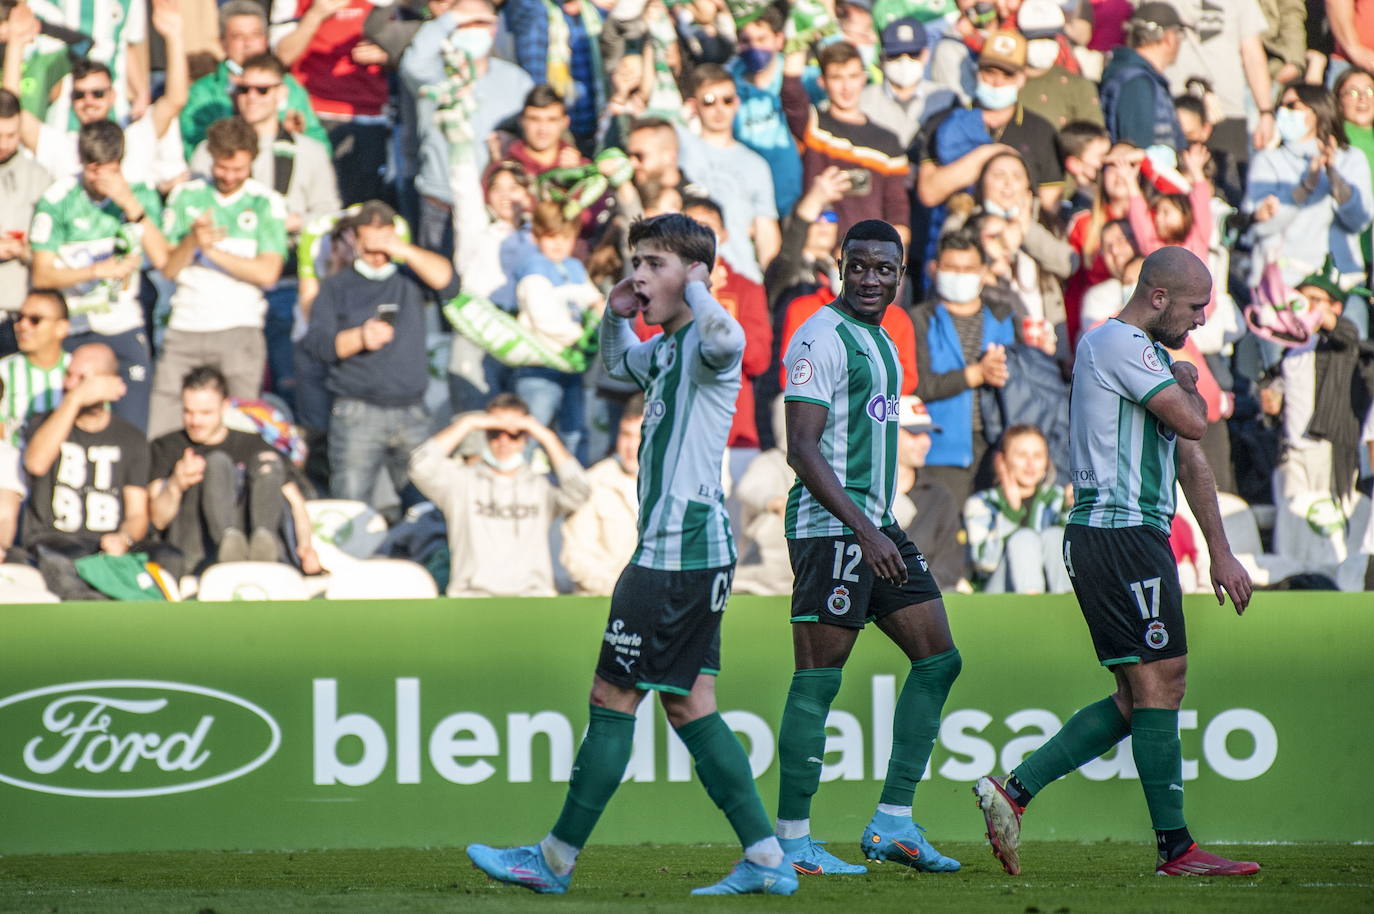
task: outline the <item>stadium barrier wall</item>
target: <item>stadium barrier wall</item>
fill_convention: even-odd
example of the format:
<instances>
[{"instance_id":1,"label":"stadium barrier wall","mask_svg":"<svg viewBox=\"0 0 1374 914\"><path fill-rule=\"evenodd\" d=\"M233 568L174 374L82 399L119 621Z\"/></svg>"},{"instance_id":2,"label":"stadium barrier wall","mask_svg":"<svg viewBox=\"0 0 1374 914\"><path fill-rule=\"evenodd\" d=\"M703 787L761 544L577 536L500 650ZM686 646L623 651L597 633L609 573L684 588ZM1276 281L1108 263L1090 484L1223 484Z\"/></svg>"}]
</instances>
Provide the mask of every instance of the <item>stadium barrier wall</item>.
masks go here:
<instances>
[{"instance_id":1,"label":"stadium barrier wall","mask_svg":"<svg viewBox=\"0 0 1374 914\"><path fill-rule=\"evenodd\" d=\"M184 604L77 604L5 607L0 660L0 853L143 850L433 846L540 839L559 810L576 745L587 719L586 688L606 624L604 599ZM1294 594L1259 595L1244 619L1206 597L1189 598L1190 688L1181 717L1189 823L1202 840L1374 840L1374 805L1360 784L1374 749L1367 703L1374 689L1374 605L1368 595ZM1072 597L955 597L948 604L965 668L950 697L929 772L917 791L917 815L935 841L979 839L984 828L968 787L978 775L1008 770L1079 708L1110 691ZM832 714L823 785L812 812L817 836L844 844L857 840L879 793L890 737L891 708L910 666L872 627L860 639ZM775 737L792 670L787 599L735 597L726 610L719 700L727 721L742 735L770 813L776 801ZM694 779L689 758L655 706L644 703L628 778L594 836L595 842L731 842L731 832ZM1044 791L1026 821L1027 839L1149 840L1149 821L1127 744Z\"/></svg>"}]
</instances>

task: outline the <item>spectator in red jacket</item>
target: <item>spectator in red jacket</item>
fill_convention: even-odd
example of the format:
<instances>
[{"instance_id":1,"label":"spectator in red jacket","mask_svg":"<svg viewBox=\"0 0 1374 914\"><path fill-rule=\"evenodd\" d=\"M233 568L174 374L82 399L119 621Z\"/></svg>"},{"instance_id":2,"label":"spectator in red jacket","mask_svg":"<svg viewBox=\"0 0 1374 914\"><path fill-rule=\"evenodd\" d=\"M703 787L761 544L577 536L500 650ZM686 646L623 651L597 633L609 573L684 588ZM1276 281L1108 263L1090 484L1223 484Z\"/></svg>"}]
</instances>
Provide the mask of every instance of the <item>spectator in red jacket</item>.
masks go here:
<instances>
[{"instance_id":1,"label":"spectator in red jacket","mask_svg":"<svg viewBox=\"0 0 1374 914\"><path fill-rule=\"evenodd\" d=\"M275 52L309 94L310 103L328 134L333 148L339 187L344 206L385 196L381 173L390 136L384 111L389 96L388 79L381 66L387 61L386 51L363 38L363 25L374 5L366 0L273 0L273 21L294 20L296 27L275 42Z\"/></svg>"}]
</instances>

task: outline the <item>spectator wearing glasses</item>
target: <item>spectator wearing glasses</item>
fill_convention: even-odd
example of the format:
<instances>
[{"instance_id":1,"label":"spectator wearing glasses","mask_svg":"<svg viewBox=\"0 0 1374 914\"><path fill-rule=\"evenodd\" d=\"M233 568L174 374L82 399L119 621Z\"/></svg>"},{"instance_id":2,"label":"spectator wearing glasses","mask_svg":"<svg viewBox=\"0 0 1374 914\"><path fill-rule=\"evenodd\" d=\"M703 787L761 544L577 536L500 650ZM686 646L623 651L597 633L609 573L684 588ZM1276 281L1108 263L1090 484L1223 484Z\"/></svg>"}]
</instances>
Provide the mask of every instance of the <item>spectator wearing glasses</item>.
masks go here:
<instances>
[{"instance_id":1,"label":"spectator wearing glasses","mask_svg":"<svg viewBox=\"0 0 1374 914\"><path fill-rule=\"evenodd\" d=\"M152 5L154 27L167 45L166 89L163 95L126 128L124 172L129 184L168 185L182 176L186 165L175 132L169 130L187 102L189 81L181 15L177 0L160 0ZM117 108L120 97L111 68L98 61L82 58L72 64L70 97L72 113L79 125L109 120ZM45 124L26 110L19 118L22 144L57 178L74 175L81 170L76 131L61 129ZM23 54L39 33L39 23L25 3L11 11L4 66L4 88L19 94Z\"/></svg>"},{"instance_id":2,"label":"spectator wearing glasses","mask_svg":"<svg viewBox=\"0 0 1374 914\"><path fill-rule=\"evenodd\" d=\"M28 284L28 272L31 254L28 242L28 231L36 204L52 181L49 173L29 156L20 152L20 133L21 111L18 96L0 88L0 316L12 314L19 310ZM0 352L9 352L13 349L7 345Z\"/></svg>"},{"instance_id":3,"label":"spectator wearing glasses","mask_svg":"<svg viewBox=\"0 0 1374 914\"><path fill-rule=\"evenodd\" d=\"M718 64L700 64L692 73L693 91L689 104L699 120L700 136L680 130L680 166L722 207L727 235L721 253L733 269L754 282L762 282L763 272L776 256L781 239L771 173L764 158L734 138L733 127L739 107L739 93L729 72Z\"/></svg>"},{"instance_id":4,"label":"spectator wearing glasses","mask_svg":"<svg viewBox=\"0 0 1374 914\"><path fill-rule=\"evenodd\" d=\"M4 389L0 397L0 419L3 423L3 439L12 445L21 448L23 428L33 415L51 411L59 405L63 392L63 380L70 357L62 346L69 329L67 305L62 293L51 289L32 289L25 297L13 321L19 351L0 360L0 380Z\"/></svg>"},{"instance_id":5,"label":"spectator wearing glasses","mask_svg":"<svg viewBox=\"0 0 1374 914\"><path fill-rule=\"evenodd\" d=\"M114 401L114 409L126 421L143 430L147 425L152 374L150 354L139 296L141 266L144 254L156 269L164 269L169 257L168 243L158 226L162 203L156 192L144 184L129 185L120 168L125 155L124 132L110 120L95 120L79 128L78 151L82 164L79 178L63 178L48 189L37 205L29 236L33 256L31 280L34 286L62 290L70 312L70 334L64 345L69 351L86 342L103 342L115 352L126 393Z\"/></svg>"},{"instance_id":6,"label":"spectator wearing glasses","mask_svg":"<svg viewBox=\"0 0 1374 914\"><path fill-rule=\"evenodd\" d=\"M927 33L922 23L914 17L905 17L891 21L881 32L882 65L883 82L870 84L861 91L860 105L872 122L895 134L903 147L909 147L921 126L932 116L960 104L954 92L925 78L930 54Z\"/></svg>"},{"instance_id":7,"label":"spectator wearing glasses","mask_svg":"<svg viewBox=\"0 0 1374 914\"><path fill-rule=\"evenodd\" d=\"M1353 68L1345 71L1335 82L1334 90L1341 113L1345 132L1351 147L1363 153L1374 177L1374 73L1367 69ZM1366 228L1360 238L1365 264L1374 263L1374 247L1371 243L1371 228Z\"/></svg>"},{"instance_id":8,"label":"spectator wearing glasses","mask_svg":"<svg viewBox=\"0 0 1374 914\"><path fill-rule=\"evenodd\" d=\"M234 87L234 110L258 136L258 150L252 162L250 175L257 184L272 189L284 198L286 206L285 226L291 250L303 226L340 210L341 204L329 150L315 139L290 131L279 115L287 101L284 65L270 53L264 53L248 58ZM268 304L265 326L268 367L273 391L294 406L293 328L297 293L295 258L287 257L280 280L265 291ZM190 162L195 174L206 175L213 171L213 161L207 143L200 144Z\"/></svg>"},{"instance_id":9,"label":"spectator wearing glasses","mask_svg":"<svg viewBox=\"0 0 1374 914\"><path fill-rule=\"evenodd\" d=\"M268 24L263 5L255 0L228 0L218 10L221 49L224 57L214 71L191 84L188 100L179 120L185 155L189 158L203 139L210 124L235 113L231 91L247 60L268 51ZM329 149L328 136L310 104L309 96L293 75L286 74L283 81L286 90L285 109L282 119L294 133L303 133Z\"/></svg>"},{"instance_id":10,"label":"spectator wearing glasses","mask_svg":"<svg viewBox=\"0 0 1374 914\"><path fill-rule=\"evenodd\" d=\"M494 396L483 412L467 413L414 450L409 461L410 477L418 489L442 511L447 525L451 556L450 597L481 596L552 596L556 594L548 539L554 521L573 512L585 503L591 493L584 471L551 430L532 419L524 402L511 393ZM450 456L465 437L479 430L486 438L479 460L469 463ZM559 482L531 467L525 455L530 438L543 449Z\"/></svg>"}]
</instances>

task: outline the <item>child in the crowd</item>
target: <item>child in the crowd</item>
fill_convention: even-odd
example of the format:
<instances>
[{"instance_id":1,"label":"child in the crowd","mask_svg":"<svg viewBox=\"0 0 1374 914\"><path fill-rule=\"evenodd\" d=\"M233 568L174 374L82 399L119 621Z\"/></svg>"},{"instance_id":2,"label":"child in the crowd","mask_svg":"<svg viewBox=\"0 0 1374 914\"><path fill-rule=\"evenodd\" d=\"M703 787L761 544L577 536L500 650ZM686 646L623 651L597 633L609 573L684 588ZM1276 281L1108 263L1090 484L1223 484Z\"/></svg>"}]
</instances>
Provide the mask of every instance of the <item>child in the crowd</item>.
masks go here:
<instances>
[{"instance_id":1,"label":"child in the crowd","mask_svg":"<svg viewBox=\"0 0 1374 914\"><path fill-rule=\"evenodd\" d=\"M1047 441L1038 426L1022 424L1008 428L993 461L999 484L994 488L978 491L968 498L964 507L964 522L975 573L981 580L983 592L1033 594L1070 592L1072 586L1062 560L1063 527L1068 517L1069 500L1065 489L1054 485Z\"/></svg>"},{"instance_id":2,"label":"child in the crowd","mask_svg":"<svg viewBox=\"0 0 1374 914\"><path fill-rule=\"evenodd\" d=\"M580 260L573 256L581 226L576 219L566 219L559 205L545 200L534 207L532 229L537 248L516 269L515 279L518 320L555 349L571 347L583 337L587 311L600 308L603 299ZM581 375L542 367L519 368L515 376L515 391L528 405L532 416L540 423L555 428L570 452L578 456L584 429L584 400Z\"/></svg>"}]
</instances>

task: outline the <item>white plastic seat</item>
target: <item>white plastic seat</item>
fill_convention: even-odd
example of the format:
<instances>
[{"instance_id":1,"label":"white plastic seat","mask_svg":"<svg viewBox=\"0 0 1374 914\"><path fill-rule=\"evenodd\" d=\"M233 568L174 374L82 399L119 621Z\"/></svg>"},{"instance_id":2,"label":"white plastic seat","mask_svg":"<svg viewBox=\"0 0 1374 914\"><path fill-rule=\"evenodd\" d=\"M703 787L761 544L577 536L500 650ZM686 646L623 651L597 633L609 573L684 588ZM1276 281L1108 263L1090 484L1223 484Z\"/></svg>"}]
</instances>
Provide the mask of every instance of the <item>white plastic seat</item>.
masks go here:
<instances>
[{"instance_id":1,"label":"white plastic seat","mask_svg":"<svg viewBox=\"0 0 1374 914\"><path fill-rule=\"evenodd\" d=\"M387 522L375 509L363 502L343 499L318 499L305 502L311 522L313 543L324 569L336 572L360 559L369 558L386 538Z\"/></svg>"},{"instance_id":2,"label":"white plastic seat","mask_svg":"<svg viewBox=\"0 0 1374 914\"><path fill-rule=\"evenodd\" d=\"M433 578L423 566L409 560L388 558L373 558L357 562L332 575L324 595L327 600L430 599L438 596L438 590Z\"/></svg>"},{"instance_id":3,"label":"white plastic seat","mask_svg":"<svg viewBox=\"0 0 1374 914\"><path fill-rule=\"evenodd\" d=\"M259 601L280 601L307 600L311 596L299 571L290 565L274 562L235 562L211 565L200 578L197 597L202 602Z\"/></svg>"}]
</instances>

